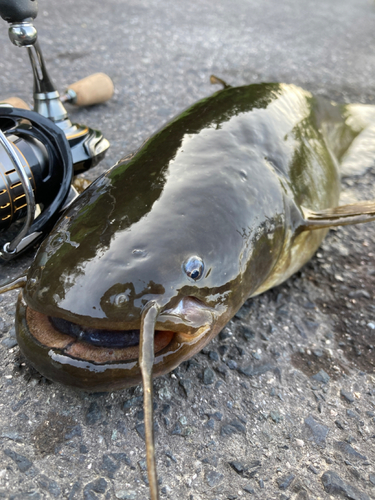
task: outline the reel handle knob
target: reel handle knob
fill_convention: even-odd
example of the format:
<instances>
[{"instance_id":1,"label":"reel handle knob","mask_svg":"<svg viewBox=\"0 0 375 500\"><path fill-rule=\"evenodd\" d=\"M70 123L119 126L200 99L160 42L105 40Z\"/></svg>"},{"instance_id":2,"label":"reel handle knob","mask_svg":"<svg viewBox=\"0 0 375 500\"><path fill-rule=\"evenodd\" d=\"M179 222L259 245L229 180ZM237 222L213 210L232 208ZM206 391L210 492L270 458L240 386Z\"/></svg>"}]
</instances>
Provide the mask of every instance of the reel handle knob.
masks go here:
<instances>
[{"instance_id":1,"label":"reel handle knob","mask_svg":"<svg viewBox=\"0 0 375 500\"><path fill-rule=\"evenodd\" d=\"M113 96L114 90L114 85L110 77L103 73L95 73L70 85L65 95L61 97L61 102L69 102L81 106L88 106L105 102Z\"/></svg>"},{"instance_id":2,"label":"reel handle knob","mask_svg":"<svg viewBox=\"0 0 375 500\"><path fill-rule=\"evenodd\" d=\"M18 97L14 96L13 96L0 101L0 104L9 104L14 107L17 108L28 110L32 109L30 107L25 101Z\"/></svg>"},{"instance_id":3,"label":"reel handle knob","mask_svg":"<svg viewBox=\"0 0 375 500\"><path fill-rule=\"evenodd\" d=\"M37 1L33 0L2 0L0 3L0 16L5 20L10 23L20 23L30 18L35 19L38 13L38 6Z\"/></svg>"}]
</instances>

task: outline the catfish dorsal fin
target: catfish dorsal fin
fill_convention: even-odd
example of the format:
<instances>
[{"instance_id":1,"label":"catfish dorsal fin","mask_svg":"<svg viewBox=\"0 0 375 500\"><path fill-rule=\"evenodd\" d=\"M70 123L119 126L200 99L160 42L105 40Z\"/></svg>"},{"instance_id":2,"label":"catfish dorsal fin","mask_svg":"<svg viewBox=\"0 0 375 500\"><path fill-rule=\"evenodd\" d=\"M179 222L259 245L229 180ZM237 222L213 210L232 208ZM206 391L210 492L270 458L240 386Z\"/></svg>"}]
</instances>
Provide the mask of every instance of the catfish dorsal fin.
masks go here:
<instances>
[{"instance_id":1,"label":"catfish dorsal fin","mask_svg":"<svg viewBox=\"0 0 375 500\"><path fill-rule=\"evenodd\" d=\"M231 85L227 84L224 80L214 75L210 75L210 83L213 84L219 84L223 86L223 90L226 89L231 88Z\"/></svg>"},{"instance_id":2,"label":"catfish dorsal fin","mask_svg":"<svg viewBox=\"0 0 375 500\"><path fill-rule=\"evenodd\" d=\"M318 229L369 222L375 220L375 201L360 201L355 203L340 206L319 211L312 211L303 207L302 209L304 217L304 219L300 227L301 231Z\"/></svg>"}]
</instances>

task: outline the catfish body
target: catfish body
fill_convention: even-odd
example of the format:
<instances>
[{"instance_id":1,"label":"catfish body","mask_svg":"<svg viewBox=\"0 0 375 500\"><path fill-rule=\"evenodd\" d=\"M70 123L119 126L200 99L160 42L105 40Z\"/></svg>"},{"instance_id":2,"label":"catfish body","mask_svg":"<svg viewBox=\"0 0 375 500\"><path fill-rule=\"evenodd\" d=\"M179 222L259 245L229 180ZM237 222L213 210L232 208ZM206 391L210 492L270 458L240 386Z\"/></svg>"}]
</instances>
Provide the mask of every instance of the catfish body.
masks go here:
<instances>
[{"instance_id":1,"label":"catfish body","mask_svg":"<svg viewBox=\"0 0 375 500\"><path fill-rule=\"evenodd\" d=\"M345 122L337 108L292 85L261 84L223 90L195 104L160 130L132 158L123 160L93 183L68 210L40 249L32 267L17 311L17 334L20 347L37 369L49 378L90 390L107 390L134 385L140 381L137 338L143 309L150 302L156 302L160 312L156 322L154 375L165 373L201 349L234 315L246 299L280 283L297 270L312 256L326 233L326 229L306 230L305 211L324 211L338 204L340 183L337 159L345 152L356 134Z\"/></svg>"}]
</instances>

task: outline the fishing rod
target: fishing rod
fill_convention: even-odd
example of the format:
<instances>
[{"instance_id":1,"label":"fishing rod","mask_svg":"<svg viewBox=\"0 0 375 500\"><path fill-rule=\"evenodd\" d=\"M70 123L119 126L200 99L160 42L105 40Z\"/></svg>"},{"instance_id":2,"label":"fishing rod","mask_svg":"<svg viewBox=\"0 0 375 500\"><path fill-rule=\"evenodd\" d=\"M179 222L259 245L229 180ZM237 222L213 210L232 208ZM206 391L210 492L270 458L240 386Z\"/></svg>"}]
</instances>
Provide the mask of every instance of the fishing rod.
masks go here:
<instances>
[{"instance_id":1,"label":"fishing rod","mask_svg":"<svg viewBox=\"0 0 375 500\"><path fill-rule=\"evenodd\" d=\"M114 88L111 79L103 73L96 73L70 85L65 93L61 96L48 73L38 39L38 33L33 23L39 11L37 0L0 0L0 15L9 25L9 38L14 45L27 50L33 74L33 109L16 96L0 100L0 259L10 260L34 246L47 235L64 209L79 195L72 182L74 176L84 172L98 164L104 157L110 145L101 132L81 124L72 123L65 108L65 103L87 106L104 102L112 97Z\"/></svg>"}]
</instances>

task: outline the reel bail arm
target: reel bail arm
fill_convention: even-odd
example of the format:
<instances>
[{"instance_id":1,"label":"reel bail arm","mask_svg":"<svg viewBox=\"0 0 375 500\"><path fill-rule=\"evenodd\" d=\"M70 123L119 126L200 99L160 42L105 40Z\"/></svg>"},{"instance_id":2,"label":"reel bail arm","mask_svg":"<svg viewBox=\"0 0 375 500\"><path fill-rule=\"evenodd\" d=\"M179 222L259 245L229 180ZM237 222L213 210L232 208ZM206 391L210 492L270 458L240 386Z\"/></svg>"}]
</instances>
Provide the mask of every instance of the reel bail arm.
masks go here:
<instances>
[{"instance_id":1,"label":"reel bail arm","mask_svg":"<svg viewBox=\"0 0 375 500\"><path fill-rule=\"evenodd\" d=\"M17 247L26 235L34 219L35 213L35 198L33 188L20 160L16 154L13 147L4 134L0 129L0 142L14 166L15 169L18 175L21 180L25 196L27 207L27 214L25 218L24 224L21 230L15 238L10 242L4 244L3 253L8 254L12 254L16 252Z\"/></svg>"}]
</instances>

